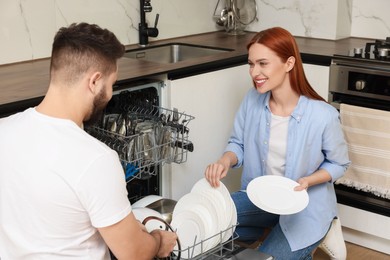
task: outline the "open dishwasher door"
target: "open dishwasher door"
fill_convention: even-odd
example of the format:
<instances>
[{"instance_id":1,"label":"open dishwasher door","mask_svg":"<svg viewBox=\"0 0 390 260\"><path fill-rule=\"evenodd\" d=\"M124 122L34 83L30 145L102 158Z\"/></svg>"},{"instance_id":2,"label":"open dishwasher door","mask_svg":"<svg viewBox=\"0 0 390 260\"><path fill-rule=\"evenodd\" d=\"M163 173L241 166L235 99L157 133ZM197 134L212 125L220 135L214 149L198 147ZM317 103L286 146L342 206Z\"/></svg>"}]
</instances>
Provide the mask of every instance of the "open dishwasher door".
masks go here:
<instances>
[{"instance_id":1,"label":"open dishwasher door","mask_svg":"<svg viewBox=\"0 0 390 260\"><path fill-rule=\"evenodd\" d=\"M240 248L233 252L233 254L229 257L225 259L229 260L271 260L275 259L271 256L254 249L244 248Z\"/></svg>"},{"instance_id":2,"label":"open dishwasher door","mask_svg":"<svg viewBox=\"0 0 390 260\"><path fill-rule=\"evenodd\" d=\"M261 252L255 249L246 248L240 247L235 246L233 250L224 251L222 254L217 254L215 253L208 256L204 255L203 256L199 258L194 258L196 259L213 260L265 260L274 260L275 258L267 254Z\"/></svg>"}]
</instances>

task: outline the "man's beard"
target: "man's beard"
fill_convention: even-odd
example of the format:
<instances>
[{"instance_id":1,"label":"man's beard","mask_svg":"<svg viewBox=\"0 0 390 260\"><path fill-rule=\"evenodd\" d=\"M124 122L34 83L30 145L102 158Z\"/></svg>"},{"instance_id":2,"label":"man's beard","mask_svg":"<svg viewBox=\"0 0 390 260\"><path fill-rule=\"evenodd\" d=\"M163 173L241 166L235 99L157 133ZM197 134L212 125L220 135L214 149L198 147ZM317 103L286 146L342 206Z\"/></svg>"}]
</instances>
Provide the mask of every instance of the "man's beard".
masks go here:
<instances>
[{"instance_id":1,"label":"man's beard","mask_svg":"<svg viewBox=\"0 0 390 260\"><path fill-rule=\"evenodd\" d=\"M100 122L103 118L104 113L103 113L106 106L109 101L108 97L106 96L105 87L104 85L103 87L99 93L98 93L93 102L93 107L92 107L90 115L85 119L84 124L85 126L90 125L94 125Z\"/></svg>"}]
</instances>

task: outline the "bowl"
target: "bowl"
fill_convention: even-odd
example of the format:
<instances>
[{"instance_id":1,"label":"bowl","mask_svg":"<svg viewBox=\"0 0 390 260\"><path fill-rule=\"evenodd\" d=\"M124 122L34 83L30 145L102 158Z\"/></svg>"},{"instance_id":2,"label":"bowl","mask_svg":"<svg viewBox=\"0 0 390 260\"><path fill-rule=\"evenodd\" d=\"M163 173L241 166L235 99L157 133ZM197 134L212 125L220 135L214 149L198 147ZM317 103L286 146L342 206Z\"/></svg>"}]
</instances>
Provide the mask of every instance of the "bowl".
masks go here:
<instances>
[{"instance_id":1,"label":"bowl","mask_svg":"<svg viewBox=\"0 0 390 260\"><path fill-rule=\"evenodd\" d=\"M153 209L161 214L163 219L168 223L171 223L172 219L172 214L177 202L177 201L171 199L163 198L161 199L156 201L148 205L147 204L147 208Z\"/></svg>"}]
</instances>

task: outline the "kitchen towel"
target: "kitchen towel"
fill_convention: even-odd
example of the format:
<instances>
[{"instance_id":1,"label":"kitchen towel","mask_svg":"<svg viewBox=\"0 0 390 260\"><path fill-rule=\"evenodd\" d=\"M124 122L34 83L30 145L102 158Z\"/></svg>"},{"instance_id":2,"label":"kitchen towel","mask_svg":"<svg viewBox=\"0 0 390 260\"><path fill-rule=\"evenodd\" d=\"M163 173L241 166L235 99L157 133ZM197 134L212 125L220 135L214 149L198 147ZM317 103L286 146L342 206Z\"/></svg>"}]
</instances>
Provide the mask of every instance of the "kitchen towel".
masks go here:
<instances>
[{"instance_id":1,"label":"kitchen towel","mask_svg":"<svg viewBox=\"0 0 390 260\"><path fill-rule=\"evenodd\" d=\"M343 131L348 144L348 148L351 164L344 176L336 181L336 184L343 184L363 191L372 193L378 196L385 198L390 199L390 112L387 111L349 105L345 104L340 104L340 114Z\"/></svg>"}]
</instances>

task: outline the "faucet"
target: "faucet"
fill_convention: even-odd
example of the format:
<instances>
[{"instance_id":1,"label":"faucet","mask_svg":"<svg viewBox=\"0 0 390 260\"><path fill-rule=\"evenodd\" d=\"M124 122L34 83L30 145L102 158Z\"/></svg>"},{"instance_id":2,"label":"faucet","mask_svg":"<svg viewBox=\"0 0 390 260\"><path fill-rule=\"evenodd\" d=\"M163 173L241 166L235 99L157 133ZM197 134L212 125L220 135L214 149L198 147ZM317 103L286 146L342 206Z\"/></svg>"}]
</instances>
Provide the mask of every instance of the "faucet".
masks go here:
<instances>
[{"instance_id":1,"label":"faucet","mask_svg":"<svg viewBox=\"0 0 390 260\"><path fill-rule=\"evenodd\" d=\"M146 18L145 16L146 12L150 12L152 11L151 0L140 0L140 13L139 34L139 44L140 46L145 47L149 42L149 37L157 37L159 33L159 32L157 28L158 18L159 20L159 14L156 14L156 17L154 27L148 27L148 25L146 22Z\"/></svg>"}]
</instances>

